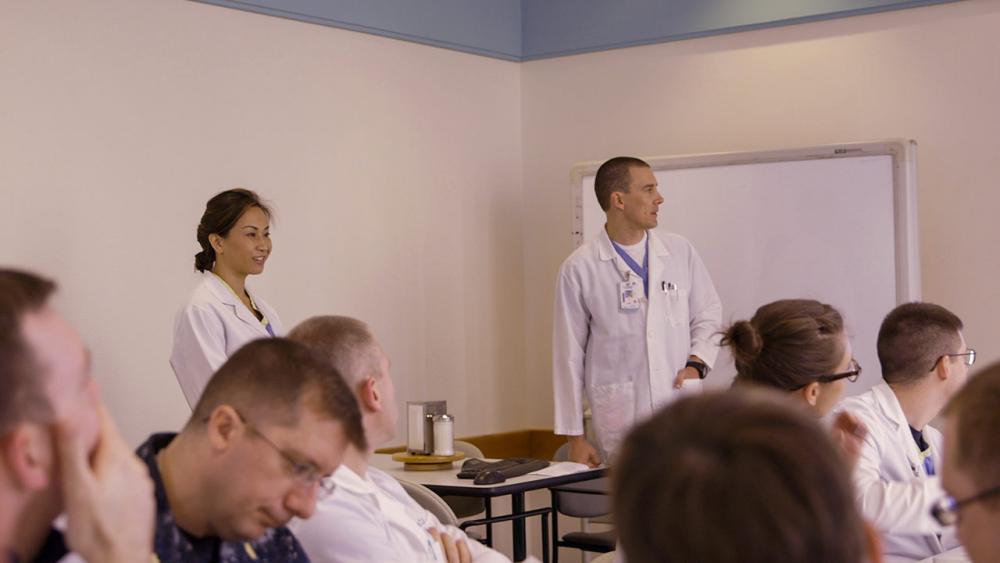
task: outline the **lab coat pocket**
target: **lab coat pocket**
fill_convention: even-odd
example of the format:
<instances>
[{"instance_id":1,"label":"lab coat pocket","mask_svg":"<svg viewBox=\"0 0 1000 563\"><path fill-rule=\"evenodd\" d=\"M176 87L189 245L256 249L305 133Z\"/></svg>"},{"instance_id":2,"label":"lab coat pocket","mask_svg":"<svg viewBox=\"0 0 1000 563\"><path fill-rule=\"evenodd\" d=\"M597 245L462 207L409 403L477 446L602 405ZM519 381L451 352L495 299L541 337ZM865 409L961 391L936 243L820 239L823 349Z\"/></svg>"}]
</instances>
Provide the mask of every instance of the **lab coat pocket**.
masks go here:
<instances>
[{"instance_id":1,"label":"lab coat pocket","mask_svg":"<svg viewBox=\"0 0 1000 563\"><path fill-rule=\"evenodd\" d=\"M673 291L668 291L665 299L666 303L668 321L672 327L684 326L689 324L689 305L690 291L687 289L680 288Z\"/></svg>"},{"instance_id":2,"label":"lab coat pocket","mask_svg":"<svg viewBox=\"0 0 1000 563\"><path fill-rule=\"evenodd\" d=\"M594 427L599 443L608 455L615 451L632 425L635 418L635 396L634 383L630 381L598 386L593 387L590 399Z\"/></svg>"}]
</instances>

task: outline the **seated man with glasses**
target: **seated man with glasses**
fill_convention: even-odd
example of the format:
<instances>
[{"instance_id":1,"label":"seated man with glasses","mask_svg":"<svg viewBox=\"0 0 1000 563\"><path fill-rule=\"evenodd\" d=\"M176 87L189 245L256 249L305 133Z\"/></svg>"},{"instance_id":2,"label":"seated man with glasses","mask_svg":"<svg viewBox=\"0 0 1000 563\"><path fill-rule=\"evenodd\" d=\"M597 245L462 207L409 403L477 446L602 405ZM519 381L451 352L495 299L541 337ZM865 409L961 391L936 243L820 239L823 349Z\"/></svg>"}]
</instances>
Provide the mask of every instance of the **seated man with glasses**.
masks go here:
<instances>
[{"instance_id":1,"label":"seated man with glasses","mask_svg":"<svg viewBox=\"0 0 1000 563\"><path fill-rule=\"evenodd\" d=\"M179 434L154 434L137 450L154 480L157 510L154 549L161 563L216 561L227 563L258 561L302 562L310 561L291 532L283 526L293 517L307 518L313 513L318 498L333 492L328 476L338 469L349 443L364 448L365 441L358 408L352 393L335 369L305 346L282 338L254 340L233 354L209 381L187 424Z\"/></svg>"},{"instance_id":2,"label":"seated man with glasses","mask_svg":"<svg viewBox=\"0 0 1000 563\"><path fill-rule=\"evenodd\" d=\"M943 486L949 495L942 498L933 511L935 518L943 525L956 525L958 536L974 563L986 563L1000 560L1000 450L997 439L1000 426L1000 363L994 363L977 374L951 401L944 410L947 421L944 438L944 458L941 473Z\"/></svg>"},{"instance_id":3,"label":"seated man with glasses","mask_svg":"<svg viewBox=\"0 0 1000 563\"><path fill-rule=\"evenodd\" d=\"M857 499L864 515L883 535L885 563L922 560L957 546L953 531L937 522L931 515L931 507L943 494L938 473L941 463L942 434L929 424L966 381L969 367L975 362L975 351L967 347L963 334L963 323L957 316L939 305L915 302L898 306L885 317L878 334L877 351L884 381L863 394L843 401L842 408L860 420L870 431L861 446L854 473Z\"/></svg>"}]
</instances>

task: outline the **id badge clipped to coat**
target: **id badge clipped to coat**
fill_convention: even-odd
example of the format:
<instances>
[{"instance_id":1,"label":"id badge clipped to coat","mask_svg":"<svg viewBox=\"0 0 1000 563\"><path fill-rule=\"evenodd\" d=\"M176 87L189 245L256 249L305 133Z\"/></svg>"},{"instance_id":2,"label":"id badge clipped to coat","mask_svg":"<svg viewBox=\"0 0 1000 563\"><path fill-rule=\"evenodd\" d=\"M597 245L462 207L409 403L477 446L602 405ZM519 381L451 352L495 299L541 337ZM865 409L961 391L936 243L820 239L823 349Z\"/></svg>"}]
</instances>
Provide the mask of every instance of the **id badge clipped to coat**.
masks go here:
<instances>
[{"instance_id":1,"label":"id badge clipped to coat","mask_svg":"<svg viewBox=\"0 0 1000 563\"><path fill-rule=\"evenodd\" d=\"M640 282L631 278L619 283L620 303L621 310L635 310L640 308L640 295L639 291L641 288Z\"/></svg>"}]
</instances>

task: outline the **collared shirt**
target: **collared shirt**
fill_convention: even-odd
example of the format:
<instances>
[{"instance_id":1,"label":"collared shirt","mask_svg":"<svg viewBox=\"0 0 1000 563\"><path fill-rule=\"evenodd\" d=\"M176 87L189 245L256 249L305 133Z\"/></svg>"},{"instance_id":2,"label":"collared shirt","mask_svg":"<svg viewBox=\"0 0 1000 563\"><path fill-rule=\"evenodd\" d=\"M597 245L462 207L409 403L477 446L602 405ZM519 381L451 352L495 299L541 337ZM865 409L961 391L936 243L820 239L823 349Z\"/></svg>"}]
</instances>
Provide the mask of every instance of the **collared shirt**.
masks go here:
<instances>
[{"instance_id":1,"label":"collared shirt","mask_svg":"<svg viewBox=\"0 0 1000 563\"><path fill-rule=\"evenodd\" d=\"M156 508L156 524L154 544L154 552L161 563L245 563L270 562L309 563L309 559L292 533L284 527L270 529L262 536L252 541L225 540L215 537L197 538L181 529L174 520L156 460L156 454L168 445L176 435L172 432L153 435L137 449L137 454L146 464L155 486Z\"/></svg>"},{"instance_id":2,"label":"collared shirt","mask_svg":"<svg viewBox=\"0 0 1000 563\"><path fill-rule=\"evenodd\" d=\"M446 561L439 545L430 535L429 530L435 527L455 540L465 540L474 563L510 563L507 557L469 538L459 528L442 524L435 516L415 502L393 477L373 467L368 467L366 477L361 477L345 465L341 465L332 477L336 487L331 496L319 502L312 517L307 520L294 519L289 525L315 563L359 563L366 562L393 563L424 563Z\"/></svg>"}]
</instances>

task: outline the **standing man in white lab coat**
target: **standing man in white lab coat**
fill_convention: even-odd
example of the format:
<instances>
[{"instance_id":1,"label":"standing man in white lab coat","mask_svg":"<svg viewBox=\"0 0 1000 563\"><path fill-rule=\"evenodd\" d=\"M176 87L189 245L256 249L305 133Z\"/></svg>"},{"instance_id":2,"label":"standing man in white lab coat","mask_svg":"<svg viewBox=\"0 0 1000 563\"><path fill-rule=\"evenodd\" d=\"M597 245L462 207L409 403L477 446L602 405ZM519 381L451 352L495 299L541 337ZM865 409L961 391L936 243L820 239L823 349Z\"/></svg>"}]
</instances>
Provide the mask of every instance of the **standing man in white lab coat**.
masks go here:
<instances>
[{"instance_id":1,"label":"standing man in white lab coat","mask_svg":"<svg viewBox=\"0 0 1000 563\"><path fill-rule=\"evenodd\" d=\"M630 428L685 391L700 387L719 350L712 338L720 330L722 306L708 272L692 245L680 235L656 233L659 207L663 202L654 173L646 162L632 157L615 157L602 164L595 177L595 193L607 217L605 228L595 239L581 246L566 259L560 270L556 287L553 348L553 373L556 434L568 435L571 460L595 466L612 456ZM589 401L597 444L591 445L584 436L584 395Z\"/></svg>"},{"instance_id":2,"label":"standing man in white lab coat","mask_svg":"<svg viewBox=\"0 0 1000 563\"><path fill-rule=\"evenodd\" d=\"M918 561L958 546L953 529L942 525L931 516L931 508L944 495L939 474L942 464L942 434L929 424L967 380L968 369L975 362L976 352L965 343L962 320L940 305L915 302L898 306L885 317L878 335L877 350L884 381L864 394L844 400L841 407L855 416L868 428L868 434L861 447L854 474L857 499L864 515L882 534L885 563Z\"/></svg>"}]
</instances>

